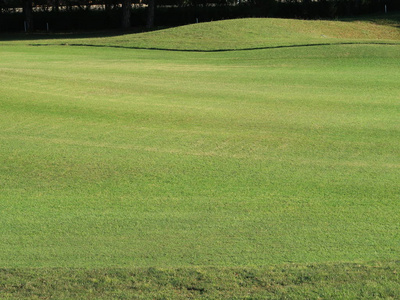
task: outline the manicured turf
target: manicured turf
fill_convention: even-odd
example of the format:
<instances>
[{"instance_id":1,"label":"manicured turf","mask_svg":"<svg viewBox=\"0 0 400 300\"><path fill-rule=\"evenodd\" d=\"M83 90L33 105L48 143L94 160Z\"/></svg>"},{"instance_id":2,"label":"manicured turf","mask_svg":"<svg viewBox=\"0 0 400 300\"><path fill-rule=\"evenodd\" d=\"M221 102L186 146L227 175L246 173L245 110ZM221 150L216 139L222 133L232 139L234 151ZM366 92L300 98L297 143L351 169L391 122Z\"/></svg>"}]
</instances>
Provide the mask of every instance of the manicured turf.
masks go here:
<instances>
[{"instance_id":1,"label":"manicured turf","mask_svg":"<svg viewBox=\"0 0 400 300\"><path fill-rule=\"evenodd\" d=\"M230 50L299 45L317 44L378 42L383 43L396 41L400 42L400 31L398 27L399 15L393 15L393 20L382 22L382 20L368 20L324 21L314 21L279 19L248 19L230 20L196 24L160 31L129 35L82 40L76 39L67 42L72 44L101 45L128 47L192 50Z\"/></svg>"},{"instance_id":2,"label":"manicured turf","mask_svg":"<svg viewBox=\"0 0 400 300\"><path fill-rule=\"evenodd\" d=\"M306 46L231 52L182 52L50 45L44 40L0 43L0 265L4 277L16 267L16 274L34 274L31 268L62 274L79 267L88 270L147 267L166 268L169 272L184 267L183 278L191 267L215 267L210 275L224 268L265 268L289 263L304 264L322 264L352 262L367 266L372 260L390 266L388 275L398 269L400 216L399 197L400 184L399 113L400 44L395 38L379 46L375 37L369 44ZM395 288L387 288L386 297L393 297ZM160 32L155 32L153 44L156 48ZM397 279L387 275L389 286ZM61 38L52 43L66 44ZM351 292L357 295L359 285Z\"/></svg>"},{"instance_id":3,"label":"manicured turf","mask_svg":"<svg viewBox=\"0 0 400 300\"><path fill-rule=\"evenodd\" d=\"M36 35L40 40L32 40L32 36L19 36L20 41L13 41L14 44L50 45L54 44L73 45L83 45L101 47L110 47L191 51L214 51L258 49L276 47L301 45L340 44L355 44L372 43L387 44L400 43L400 13L395 13L382 16L378 15L366 17L362 19L344 19L340 21L308 20L275 19L263 18L229 20L195 24L156 31L122 35L111 32L106 32L94 34L58 34ZM3 36L7 39L15 39L15 36Z\"/></svg>"}]
</instances>

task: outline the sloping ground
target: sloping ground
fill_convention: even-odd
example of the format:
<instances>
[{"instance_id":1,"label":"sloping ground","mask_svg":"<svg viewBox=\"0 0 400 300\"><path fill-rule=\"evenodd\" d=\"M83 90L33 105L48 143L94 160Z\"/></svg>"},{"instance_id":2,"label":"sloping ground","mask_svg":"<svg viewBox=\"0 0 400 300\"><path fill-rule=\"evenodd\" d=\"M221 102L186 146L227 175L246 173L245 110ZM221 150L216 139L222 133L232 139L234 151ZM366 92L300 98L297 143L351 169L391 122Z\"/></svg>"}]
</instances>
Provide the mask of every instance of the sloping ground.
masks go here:
<instances>
[{"instance_id":1,"label":"sloping ground","mask_svg":"<svg viewBox=\"0 0 400 300\"><path fill-rule=\"evenodd\" d=\"M316 43L328 43L358 41L400 41L400 28L389 25L380 25L366 21L354 21L350 22L336 21L321 21L278 19L241 19L237 20L229 20L190 25L159 31L87 41L85 43L93 42L95 44L131 47L200 50L244 49Z\"/></svg>"},{"instance_id":2,"label":"sloping ground","mask_svg":"<svg viewBox=\"0 0 400 300\"><path fill-rule=\"evenodd\" d=\"M278 19L237 19L195 24L149 32L106 37L62 40L43 41L39 44L54 43L59 44L120 47L154 49L185 50L201 51L254 49L283 46L338 43L400 43L400 23L395 15L389 19L334 21L308 20Z\"/></svg>"}]
</instances>

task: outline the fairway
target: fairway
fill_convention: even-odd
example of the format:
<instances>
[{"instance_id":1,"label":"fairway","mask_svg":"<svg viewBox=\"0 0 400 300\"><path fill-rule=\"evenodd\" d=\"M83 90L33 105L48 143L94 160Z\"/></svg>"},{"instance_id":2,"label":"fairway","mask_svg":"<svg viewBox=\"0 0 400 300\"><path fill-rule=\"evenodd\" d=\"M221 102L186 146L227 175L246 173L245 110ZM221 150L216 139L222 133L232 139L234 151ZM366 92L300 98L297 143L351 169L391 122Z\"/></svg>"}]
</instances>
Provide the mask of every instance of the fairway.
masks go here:
<instances>
[{"instance_id":1,"label":"fairway","mask_svg":"<svg viewBox=\"0 0 400 300\"><path fill-rule=\"evenodd\" d=\"M290 45L292 32L282 41L254 38L252 43L240 43L240 36L226 47L216 38L202 48L188 39L187 51L169 51L132 48L163 48L162 41L156 38L163 32L146 33L140 41L133 35L126 47L121 47L121 37L88 39L87 44L103 47L87 47L83 39L70 40L0 41L0 268L21 270L37 268L41 270L81 268L88 270L115 268L190 268L194 267L233 268L268 268L286 264L387 263L395 261L398 269L400 220L399 192L400 188L400 36L398 27L384 39L360 37L340 39L332 35L326 44L320 33L309 33L302 27L303 33ZM256 50L205 52L201 50L230 50L262 47ZM181 38L195 25L167 31L183 31ZM219 28L234 21L215 22ZM334 21L320 28L332 28ZM177 42L177 50L186 46Z\"/></svg>"}]
</instances>

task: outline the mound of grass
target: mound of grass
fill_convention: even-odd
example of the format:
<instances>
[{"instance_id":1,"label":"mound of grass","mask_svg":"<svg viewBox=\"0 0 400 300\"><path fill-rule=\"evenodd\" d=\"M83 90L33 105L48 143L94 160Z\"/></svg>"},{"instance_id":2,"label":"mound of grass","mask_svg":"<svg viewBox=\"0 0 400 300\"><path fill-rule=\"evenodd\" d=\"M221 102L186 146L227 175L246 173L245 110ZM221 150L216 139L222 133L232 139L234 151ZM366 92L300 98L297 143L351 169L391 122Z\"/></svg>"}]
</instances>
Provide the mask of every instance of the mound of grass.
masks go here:
<instances>
[{"instance_id":1,"label":"mound of grass","mask_svg":"<svg viewBox=\"0 0 400 300\"><path fill-rule=\"evenodd\" d=\"M399 18L395 14L390 18L348 19L344 21L301 20L265 18L261 19L237 19L195 24L149 32L92 38L88 37L82 38L78 36L72 38L66 38L61 35L55 36L51 40L45 39L36 44L57 44L78 45L151 49L185 50L202 51L255 49L284 46L318 44L345 43L400 43Z\"/></svg>"},{"instance_id":2,"label":"mound of grass","mask_svg":"<svg viewBox=\"0 0 400 300\"><path fill-rule=\"evenodd\" d=\"M322 21L279 19L267 19L247 19L229 20L189 25L165 30L110 38L86 41L82 44L91 43L95 45L103 45L146 48L176 49L187 50L206 50L247 49L280 46L326 43L377 41L400 41L400 29L390 24L386 24L367 21Z\"/></svg>"}]
</instances>

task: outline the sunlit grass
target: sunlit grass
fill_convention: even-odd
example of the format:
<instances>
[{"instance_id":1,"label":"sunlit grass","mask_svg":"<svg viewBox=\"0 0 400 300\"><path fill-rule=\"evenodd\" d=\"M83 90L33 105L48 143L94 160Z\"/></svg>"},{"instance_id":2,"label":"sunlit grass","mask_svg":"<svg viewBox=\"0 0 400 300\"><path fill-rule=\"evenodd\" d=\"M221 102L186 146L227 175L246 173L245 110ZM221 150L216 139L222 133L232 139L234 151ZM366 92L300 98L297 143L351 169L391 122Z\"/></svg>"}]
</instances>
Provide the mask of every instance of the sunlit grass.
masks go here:
<instances>
[{"instance_id":1,"label":"sunlit grass","mask_svg":"<svg viewBox=\"0 0 400 300\"><path fill-rule=\"evenodd\" d=\"M181 53L84 48L40 47L2 47L1 97L1 125L2 243L0 259L3 266L95 266L121 265L140 266L165 265L265 265L288 262L376 260L397 257L399 249L395 237L398 226L398 94L399 46L338 46L268 50L234 53Z\"/></svg>"},{"instance_id":2,"label":"sunlit grass","mask_svg":"<svg viewBox=\"0 0 400 300\"><path fill-rule=\"evenodd\" d=\"M75 268L96 269L154 267L172 270L197 266L221 268L263 268L291 263L304 265L335 263L341 268L343 262L395 264L400 252L398 241L399 217L399 97L400 56L399 45L329 45L230 52L204 53L61 46L34 47L8 41L0 47L0 266L7 269L25 270L38 267L43 270ZM386 297L395 297L392 274L387 277ZM359 295L360 284L355 284L351 295ZM207 269L211 277L219 272Z\"/></svg>"},{"instance_id":3,"label":"sunlit grass","mask_svg":"<svg viewBox=\"0 0 400 300\"><path fill-rule=\"evenodd\" d=\"M392 14L385 17L380 17L360 19L351 19L331 21L323 20L301 20L260 18L228 20L202 23L183 26L168 29L139 33L118 35L114 36L111 34L103 36L91 37L87 35L62 35L58 34L45 36L39 41L22 41L22 43L42 44L56 44L102 46L153 49L188 50L203 51L226 50L234 50L298 45L319 44L364 43L400 43L400 31L399 27L400 19L397 14Z\"/></svg>"}]
</instances>

